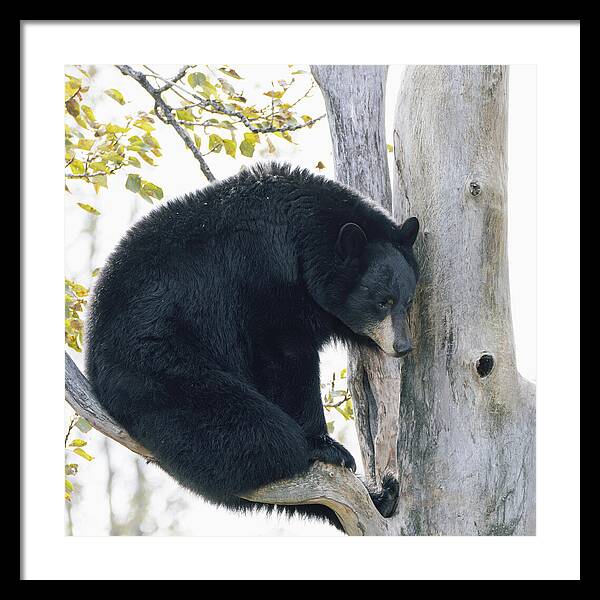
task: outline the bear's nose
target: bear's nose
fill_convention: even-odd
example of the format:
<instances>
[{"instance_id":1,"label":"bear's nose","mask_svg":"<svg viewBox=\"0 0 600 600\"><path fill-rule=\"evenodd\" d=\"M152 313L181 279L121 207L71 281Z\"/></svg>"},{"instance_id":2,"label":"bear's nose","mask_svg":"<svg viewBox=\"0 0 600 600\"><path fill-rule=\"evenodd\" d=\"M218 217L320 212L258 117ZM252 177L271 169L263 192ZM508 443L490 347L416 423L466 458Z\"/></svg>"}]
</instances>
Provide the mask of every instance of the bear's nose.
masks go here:
<instances>
[{"instance_id":1,"label":"bear's nose","mask_svg":"<svg viewBox=\"0 0 600 600\"><path fill-rule=\"evenodd\" d=\"M394 349L397 354L398 357L402 357L406 355L411 352L413 348L410 344L404 343L394 343Z\"/></svg>"}]
</instances>

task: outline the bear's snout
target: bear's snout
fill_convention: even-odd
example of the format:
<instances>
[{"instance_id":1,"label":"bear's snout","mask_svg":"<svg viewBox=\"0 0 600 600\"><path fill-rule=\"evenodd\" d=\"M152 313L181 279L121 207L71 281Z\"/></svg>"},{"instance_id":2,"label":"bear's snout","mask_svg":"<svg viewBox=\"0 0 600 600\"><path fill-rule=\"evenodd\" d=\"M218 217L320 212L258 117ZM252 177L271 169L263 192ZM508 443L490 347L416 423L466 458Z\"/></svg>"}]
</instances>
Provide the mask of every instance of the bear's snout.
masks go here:
<instances>
[{"instance_id":1,"label":"bear's snout","mask_svg":"<svg viewBox=\"0 0 600 600\"><path fill-rule=\"evenodd\" d=\"M413 349L412 344L411 346L410 340L406 342L394 343L393 347L397 357L401 357L405 356L410 353Z\"/></svg>"}]
</instances>

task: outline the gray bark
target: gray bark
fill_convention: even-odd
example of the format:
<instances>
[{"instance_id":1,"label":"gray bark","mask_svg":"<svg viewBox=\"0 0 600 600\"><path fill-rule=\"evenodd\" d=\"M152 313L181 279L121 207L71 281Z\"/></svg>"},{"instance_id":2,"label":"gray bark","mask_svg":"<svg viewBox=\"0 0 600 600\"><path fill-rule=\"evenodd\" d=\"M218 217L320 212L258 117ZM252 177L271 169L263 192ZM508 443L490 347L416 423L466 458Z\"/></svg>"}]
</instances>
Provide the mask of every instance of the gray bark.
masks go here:
<instances>
[{"instance_id":1,"label":"gray bark","mask_svg":"<svg viewBox=\"0 0 600 600\"><path fill-rule=\"evenodd\" d=\"M508 68L499 66L407 67L398 98L394 126L395 178L395 214L400 219L413 214L421 220L424 230L417 247L423 274L414 308L413 331L417 348L404 367L400 415L399 456L402 504L398 517L400 530L409 534L450 535L502 535L535 534L535 393L533 385L519 376L516 367L510 300L507 252L507 132Z\"/></svg>"},{"instance_id":2,"label":"gray bark","mask_svg":"<svg viewBox=\"0 0 600 600\"><path fill-rule=\"evenodd\" d=\"M128 433L106 413L95 397L89 383L65 351L65 399L75 412L89 421L95 429L145 458L152 459L151 453L141 445L130 437Z\"/></svg>"},{"instance_id":3,"label":"gray bark","mask_svg":"<svg viewBox=\"0 0 600 600\"><path fill-rule=\"evenodd\" d=\"M392 212L392 193L388 168L385 132L385 108L384 104L387 66L347 66L313 65L310 69L324 96L332 140L335 174L337 180L355 189ZM395 442L398 432L398 415L400 392L401 361L390 358L380 352L356 346L349 348L348 366L349 386L355 410L357 429L366 477L377 486L386 472L398 473Z\"/></svg>"},{"instance_id":4,"label":"gray bark","mask_svg":"<svg viewBox=\"0 0 600 600\"><path fill-rule=\"evenodd\" d=\"M533 386L519 376L516 369L511 316L506 245L506 173L507 69L502 67L408 67L398 99L394 129L395 171L394 215L399 222L410 215L419 217L423 232L415 248L422 273L411 321L415 350L403 363L374 353L352 348L349 361L350 382L357 415L357 428L367 475L378 481L384 470L398 471L401 487L398 513L388 523L388 533L411 535L496 535L533 534L535 530L535 411ZM385 150L384 103L385 67L316 66L311 69L324 94L332 138L336 178L390 209L388 171Z\"/></svg>"}]
</instances>

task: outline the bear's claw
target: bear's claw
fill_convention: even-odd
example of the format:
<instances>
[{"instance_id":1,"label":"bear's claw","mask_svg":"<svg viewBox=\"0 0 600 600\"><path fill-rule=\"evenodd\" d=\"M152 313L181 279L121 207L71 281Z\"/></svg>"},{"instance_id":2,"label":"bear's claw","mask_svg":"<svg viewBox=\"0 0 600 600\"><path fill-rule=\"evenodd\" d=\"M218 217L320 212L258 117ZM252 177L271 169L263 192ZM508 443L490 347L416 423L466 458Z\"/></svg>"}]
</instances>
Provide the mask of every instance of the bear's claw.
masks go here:
<instances>
[{"instance_id":1,"label":"bear's claw","mask_svg":"<svg viewBox=\"0 0 600 600\"><path fill-rule=\"evenodd\" d=\"M330 464L336 464L349 469L354 473L356 470L356 463L353 457L345 447L327 435L323 435L316 438L310 438L309 442L311 446L309 457L310 462L319 461Z\"/></svg>"}]
</instances>

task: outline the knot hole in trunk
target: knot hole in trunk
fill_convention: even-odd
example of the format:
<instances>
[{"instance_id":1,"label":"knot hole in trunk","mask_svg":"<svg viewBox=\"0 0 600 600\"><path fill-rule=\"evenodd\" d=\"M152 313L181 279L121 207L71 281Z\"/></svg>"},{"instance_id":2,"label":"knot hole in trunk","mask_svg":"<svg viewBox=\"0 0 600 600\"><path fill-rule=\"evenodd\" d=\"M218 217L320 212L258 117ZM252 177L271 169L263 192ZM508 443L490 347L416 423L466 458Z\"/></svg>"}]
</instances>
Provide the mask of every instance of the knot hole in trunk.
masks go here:
<instances>
[{"instance_id":1,"label":"knot hole in trunk","mask_svg":"<svg viewBox=\"0 0 600 600\"><path fill-rule=\"evenodd\" d=\"M488 377L492 371L495 365L495 361L493 355L489 353L483 353L480 357L476 362L476 368L478 375L482 378Z\"/></svg>"}]
</instances>

